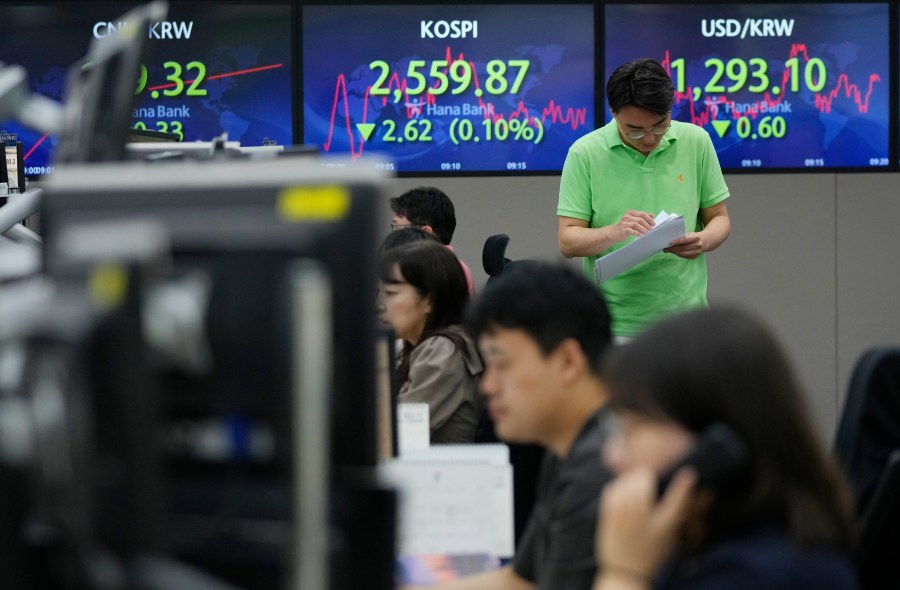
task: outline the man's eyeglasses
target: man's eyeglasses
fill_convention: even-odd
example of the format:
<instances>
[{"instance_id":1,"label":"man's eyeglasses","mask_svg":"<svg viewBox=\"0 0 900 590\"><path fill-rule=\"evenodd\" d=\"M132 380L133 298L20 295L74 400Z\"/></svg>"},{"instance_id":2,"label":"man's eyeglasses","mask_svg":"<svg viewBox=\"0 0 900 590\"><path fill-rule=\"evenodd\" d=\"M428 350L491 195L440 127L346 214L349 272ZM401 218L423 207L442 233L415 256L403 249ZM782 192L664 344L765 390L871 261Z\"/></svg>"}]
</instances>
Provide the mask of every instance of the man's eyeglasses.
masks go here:
<instances>
[{"instance_id":1,"label":"man's eyeglasses","mask_svg":"<svg viewBox=\"0 0 900 590\"><path fill-rule=\"evenodd\" d=\"M633 140L640 140L648 133L649 133L657 137L664 135L668 131L672 124L654 127L647 131L642 129L640 130L625 130L625 136Z\"/></svg>"},{"instance_id":2,"label":"man's eyeglasses","mask_svg":"<svg viewBox=\"0 0 900 590\"><path fill-rule=\"evenodd\" d=\"M648 133L649 133L657 137L664 135L668 131L671 126L671 122L669 124L652 127L649 131L644 129L631 130L622 125L623 133L627 138L634 140L640 140Z\"/></svg>"},{"instance_id":3,"label":"man's eyeglasses","mask_svg":"<svg viewBox=\"0 0 900 590\"><path fill-rule=\"evenodd\" d=\"M419 226L412 224L393 224L392 222L391 226L391 230L394 231L401 229L413 227L419 227Z\"/></svg>"}]
</instances>

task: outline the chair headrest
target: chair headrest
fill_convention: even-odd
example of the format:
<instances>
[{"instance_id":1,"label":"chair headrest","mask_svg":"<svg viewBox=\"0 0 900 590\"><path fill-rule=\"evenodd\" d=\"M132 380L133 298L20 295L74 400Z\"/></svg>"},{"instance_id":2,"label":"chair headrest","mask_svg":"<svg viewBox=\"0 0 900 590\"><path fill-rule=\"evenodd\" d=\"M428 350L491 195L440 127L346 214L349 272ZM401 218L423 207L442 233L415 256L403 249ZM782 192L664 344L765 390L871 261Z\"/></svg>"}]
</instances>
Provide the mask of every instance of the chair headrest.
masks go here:
<instances>
[{"instance_id":1,"label":"chair headrest","mask_svg":"<svg viewBox=\"0 0 900 590\"><path fill-rule=\"evenodd\" d=\"M483 247L482 260L484 271L491 277L499 276L502 272L509 260L505 258L505 252L510 239L507 234L496 234L487 238Z\"/></svg>"}]
</instances>

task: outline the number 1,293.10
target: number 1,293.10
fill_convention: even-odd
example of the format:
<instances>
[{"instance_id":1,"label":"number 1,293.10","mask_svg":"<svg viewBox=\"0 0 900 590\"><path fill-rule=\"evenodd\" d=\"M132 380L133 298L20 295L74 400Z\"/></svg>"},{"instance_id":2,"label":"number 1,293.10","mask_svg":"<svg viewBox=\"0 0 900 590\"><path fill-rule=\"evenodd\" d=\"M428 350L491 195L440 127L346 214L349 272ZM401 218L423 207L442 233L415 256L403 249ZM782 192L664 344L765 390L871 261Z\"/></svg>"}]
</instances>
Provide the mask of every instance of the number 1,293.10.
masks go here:
<instances>
[{"instance_id":1,"label":"number 1,293.10","mask_svg":"<svg viewBox=\"0 0 900 590\"><path fill-rule=\"evenodd\" d=\"M801 67L799 58L794 57L785 61L784 67L789 73L787 88L771 87L767 61L761 58L751 58L747 60L740 58L733 58L727 61L717 58L710 58L704 61L704 67L712 70L712 75L702 91L706 93L727 93L737 92L743 88L749 80L756 80L755 84L747 85L747 91L754 93L762 93L768 91L775 95L785 91L798 92L800 88L800 75L802 70L804 84L810 92L819 92L824 88L827 77L826 66L820 58L811 58ZM679 58L671 61L671 68L677 93L684 93L687 87L684 58ZM733 82L727 88L722 82L723 78Z\"/></svg>"}]
</instances>

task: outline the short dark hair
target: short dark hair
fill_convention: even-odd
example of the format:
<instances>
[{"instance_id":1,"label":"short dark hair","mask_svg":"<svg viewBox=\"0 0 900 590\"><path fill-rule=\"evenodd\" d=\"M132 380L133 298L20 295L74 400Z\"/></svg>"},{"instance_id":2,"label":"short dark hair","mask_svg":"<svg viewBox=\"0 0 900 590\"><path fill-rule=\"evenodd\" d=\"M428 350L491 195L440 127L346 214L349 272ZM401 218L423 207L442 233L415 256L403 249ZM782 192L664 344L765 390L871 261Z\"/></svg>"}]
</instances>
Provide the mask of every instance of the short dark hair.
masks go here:
<instances>
[{"instance_id":1,"label":"short dark hair","mask_svg":"<svg viewBox=\"0 0 900 590\"><path fill-rule=\"evenodd\" d=\"M581 274L565 266L533 261L521 261L513 267L508 267L500 277L490 283L473 302L467 312L466 321L475 334L490 333L497 329L520 329L531 337L545 355L556 349L562 341L571 338L578 342L593 372L598 373L602 356L611 342L611 318L603 295L599 289Z\"/></svg>"},{"instance_id":2,"label":"short dark hair","mask_svg":"<svg viewBox=\"0 0 900 590\"><path fill-rule=\"evenodd\" d=\"M816 438L802 399L802 391L780 346L759 320L736 308L710 308L687 312L667 319L651 327L630 342L609 352L603 364L601 378L609 389L612 408L655 418L669 419L698 434L717 421L730 426L747 445L750 460L739 481L718 491L705 521L705 535L700 545L740 531L764 525L780 527L800 548L823 547L846 549L850 546L851 501L844 480Z\"/></svg>"},{"instance_id":3,"label":"short dark hair","mask_svg":"<svg viewBox=\"0 0 900 590\"><path fill-rule=\"evenodd\" d=\"M405 192L398 197L390 199L390 207L393 212L406 218L415 226L430 226L437 237L444 245L450 244L456 227L456 221L454 205L447 195L438 188L421 186Z\"/></svg>"},{"instance_id":4,"label":"short dark hair","mask_svg":"<svg viewBox=\"0 0 900 590\"><path fill-rule=\"evenodd\" d=\"M655 60L645 58L628 62L618 67L608 79L606 90L610 109L615 113L625 106L630 105L651 111L661 116L666 116L672 109L674 101L674 86L671 79L663 67Z\"/></svg>"},{"instance_id":5,"label":"short dark hair","mask_svg":"<svg viewBox=\"0 0 900 590\"><path fill-rule=\"evenodd\" d=\"M405 227L390 232L384 239L379 248L379 253L383 253L387 250L420 241L438 241L437 237L425 230L419 227Z\"/></svg>"}]
</instances>

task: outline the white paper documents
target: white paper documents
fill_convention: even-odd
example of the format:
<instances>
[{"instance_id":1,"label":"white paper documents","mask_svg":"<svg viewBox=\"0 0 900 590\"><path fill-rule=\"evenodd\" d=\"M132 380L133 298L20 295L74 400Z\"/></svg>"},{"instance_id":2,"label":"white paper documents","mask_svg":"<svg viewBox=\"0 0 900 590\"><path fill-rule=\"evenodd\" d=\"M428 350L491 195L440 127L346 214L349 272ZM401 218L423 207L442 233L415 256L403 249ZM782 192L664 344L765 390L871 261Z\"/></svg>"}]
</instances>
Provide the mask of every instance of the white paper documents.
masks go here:
<instances>
[{"instance_id":1,"label":"white paper documents","mask_svg":"<svg viewBox=\"0 0 900 590\"><path fill-rule=\"evenodd\" d=\"M618 275L667 247L672 240L685 235L685 225L683 216L662 211L654 217L655 225L649 232L635 239L621 248L606 255L597 260L595 264L595 271L599 284Z\"/></svg>"},{"instance_id":2,"label":"white paper documents","mask_svg":"<svg viewBox=\"0 0 900 590\"><path fill-rule=\"evenodd\" d=\"M398 430L398 445L401 453L411 450L427 450L430 445L430 422L429 407L427 403L400 403L397 410Z\"/></svg>"},{"instance_id":3,"label":"white paper documents","mask_svg":"<svg viewBox=\"0 0 900 590\"><path fill-rule=\"evenodd\" d=\"M383 479L399 488L401 495L399 518L399 555L445 554L450 555L484 554L499 557L511 557L514 551L512 470L507 447L501 444L481 445L436 445L421 451L406 451L398 458L379 466Z\"/></svg>"}]
</instances>

